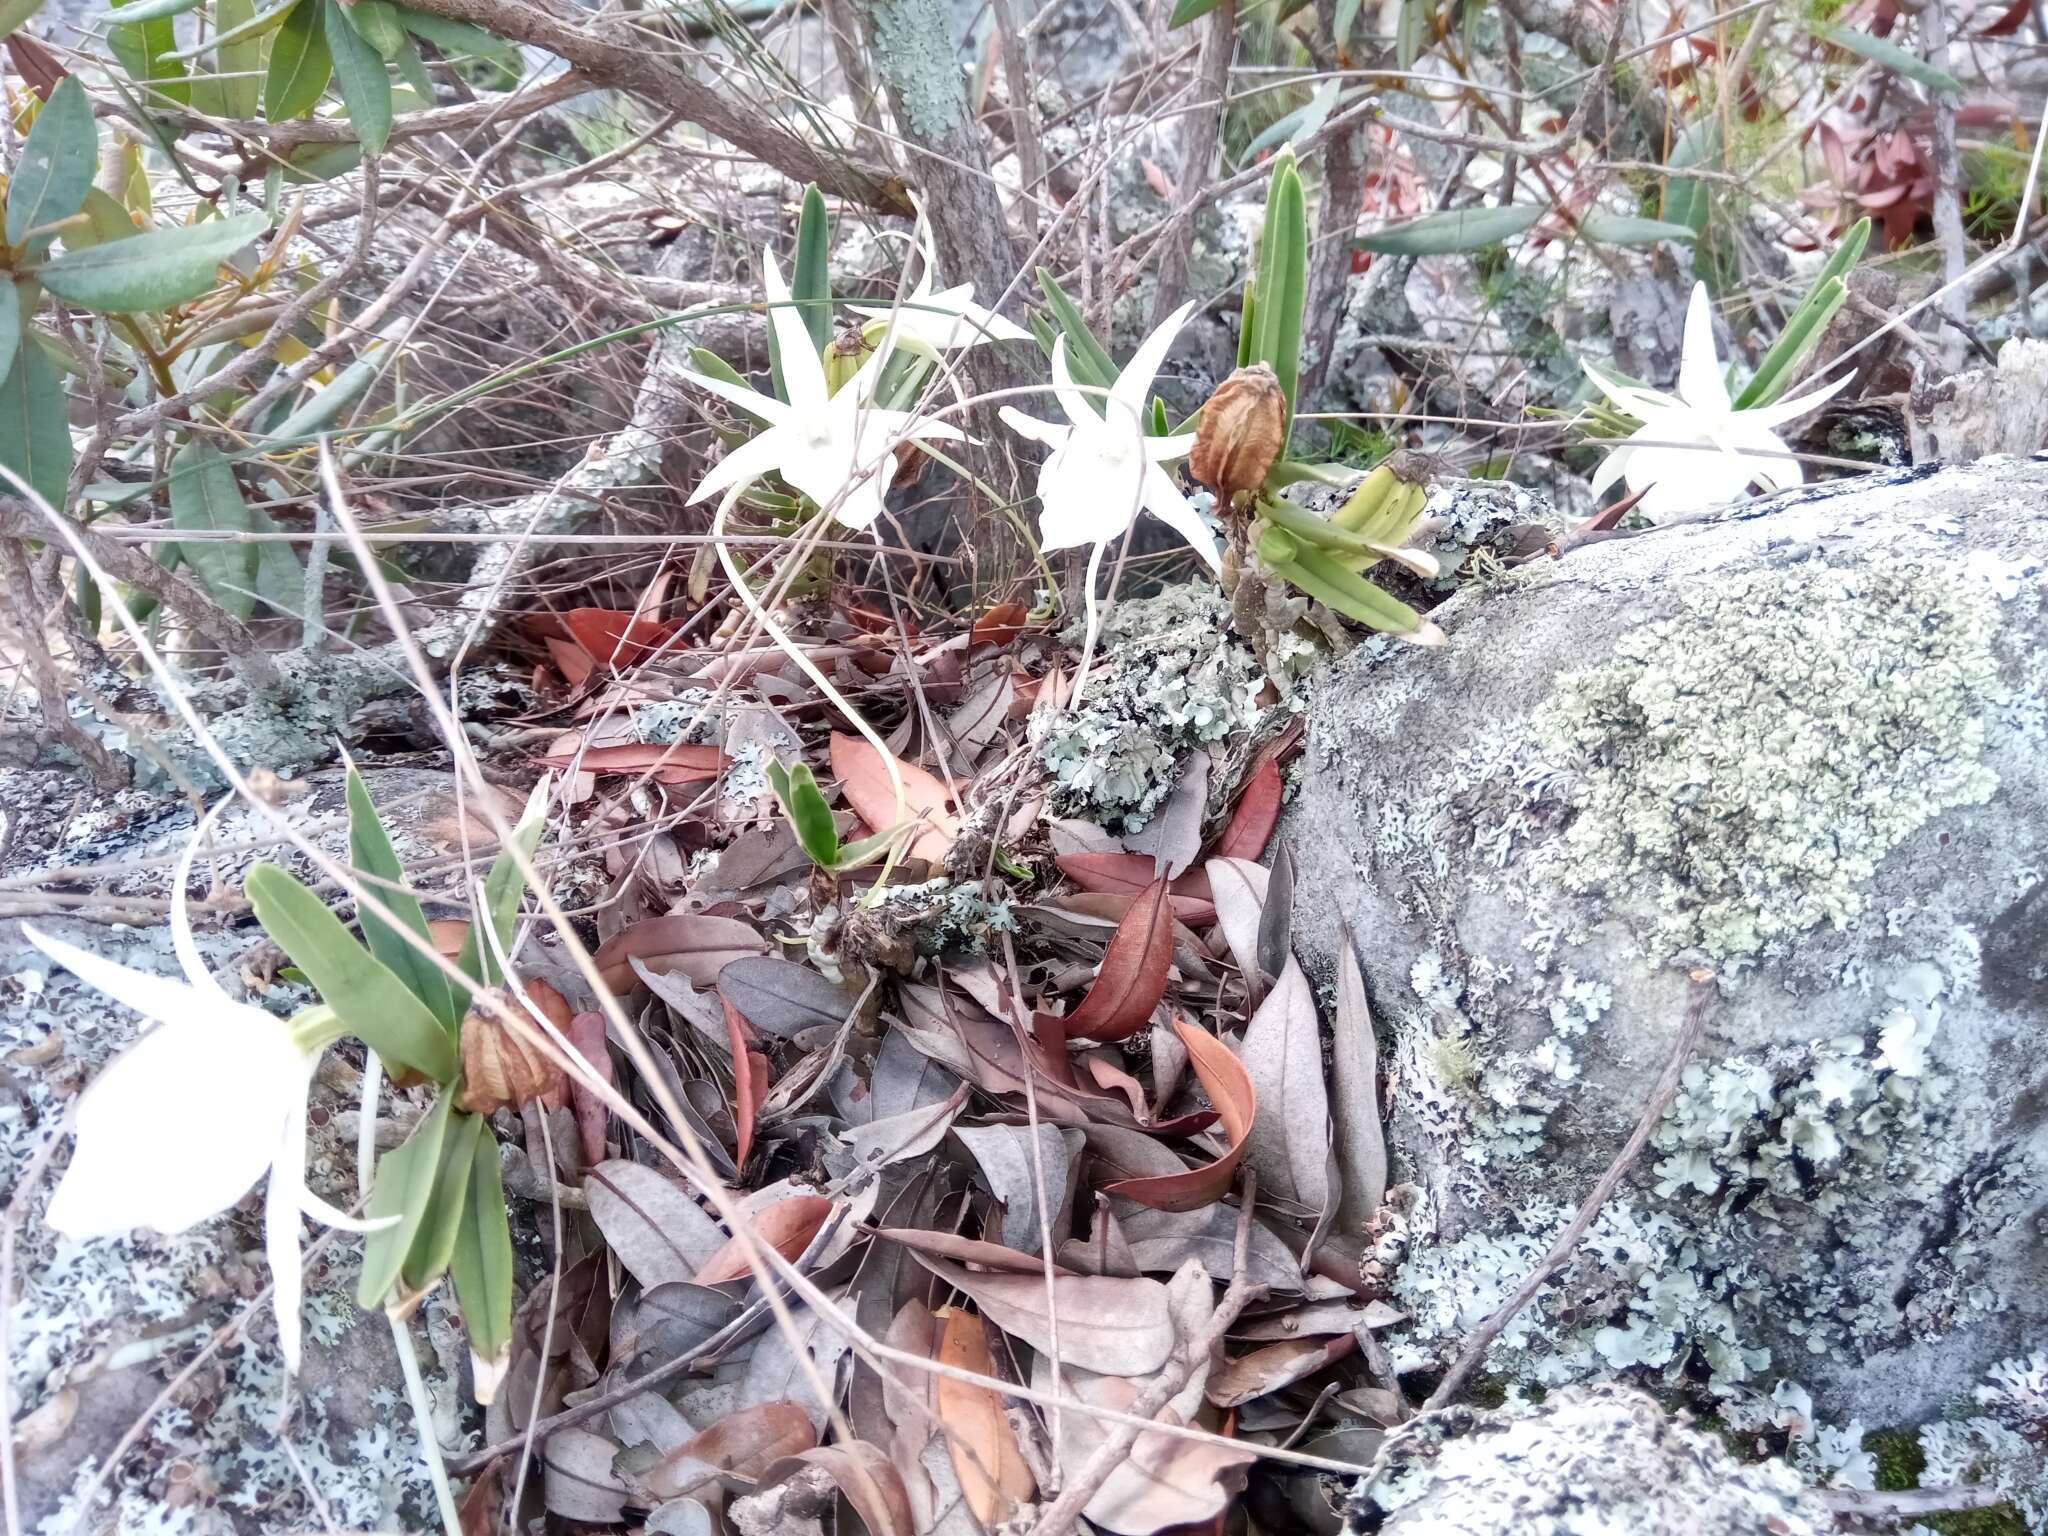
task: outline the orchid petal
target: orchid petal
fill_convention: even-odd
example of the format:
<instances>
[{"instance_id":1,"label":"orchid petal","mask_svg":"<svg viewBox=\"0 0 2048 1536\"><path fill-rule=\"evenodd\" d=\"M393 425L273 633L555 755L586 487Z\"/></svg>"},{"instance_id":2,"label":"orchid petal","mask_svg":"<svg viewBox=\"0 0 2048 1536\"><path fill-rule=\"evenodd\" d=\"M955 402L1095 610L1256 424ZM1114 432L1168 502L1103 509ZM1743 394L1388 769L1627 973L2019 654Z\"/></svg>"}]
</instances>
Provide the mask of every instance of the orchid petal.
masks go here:
<instances>
[{"instance_id":1,"label":"orchid petal","mask_svg":"<svg viewBox=\"0 0 2048 1536\"><path fill-rule=\"evenodd\" d=\"M1714 342L1711 304L1704 282L1696 282L1688 305L1679 375L1678 394L1687 405L1700 412L1725 413L1733 407L1722 374L1722 365Z\"/></svg>"},{"instance_id":2,"label":"orchid petal","mask_svg":"<svg viewBox=\"0 0 2048 1536\"><path fill-rule=\"evenodd\" d=\"M1111 389L1111 400L1128 411L1141 425L1145 419L1144 412L1155 377L1185 324L1195 309L1195 302L1190 300L1173 311L1140 344Z\"/></svg>"},{"instance_id":3,"label":"orchid petal","mask_svg":"<svg viewBox=\"0 0 2048 1536\"><path fill-rule=\"evenodd\" d=\"M1605 456L1593 475L1589 485L1590 496L1596 501L1623 477L1629 460L1634 450L1625 443L1616 447Z\"/></svg>"},{"instance_id":4,"label":"orchid petal","mask_svg":"<svg viewBox=\"0 0 2048 1536\"><path fill-rule=\"evenodd\" d=\"M1056 340L1051 362L1054 379L1054 394L1069 420L1076 428L1086 428L1101 424L1102 416L1091 404L1093 397L1082 391L1072 374L1068 358L1065 335L1061 335Z\"/></svg>"},{"instance_id":5,"label":"orchid petal","mask_svg":"<svg viewBox=\"0 0 2048 1536\"><path fill-rule=\"evenodd\" d=\"M1201 555L1212 570L1220 570L1220 556L1216 540L1193 506L1162 469L1154 465L1147 469L1144 484L1145 509L1171 527Z\"/></svg>"},{"instance_id":6,"label":"orchid petal","mask_svg":"<svg viewBox=\"0 0 2048 1536\"><path fill-rule=\"evenodd\" d=\"M770 395L764 394L748 386L687 369L678 369L680 376L701 389L722 399L771 426L785 426L795 418L790 406Z\"/></svg>"},{"instance_id":7,"label":"orchid petal","mask_svg":"<svg viewBox=\"0 0 2048 1536\"><path fill-rule=\"evenodd\" d=\"M22 935L36 948L100 992L149 1019L161 1022L192 1017L197 1011L195 995L187 983L131 969L78 948L24 923Z\"/></svg>"},{"instance_id":8,"label":"orchid petal","mask_svg":"<svg viewBox=\"0 0 2048 1536\"><path fill-rule=\"evenodd\" d=\"M1785 398L1771 404L1737 413L1737 421L1751 421L1768 428L1787 423L1807 414L1833 398L1850 384L1855 376L1852 370L1825 385L1798 396Z\"/></svg>"},{"instance_id":9,"label":"orchid petal","mask_svg":"<svg viewBox=\"0 0 2048 1536\"><path fill-rule=\"evenodd\" d=\"M783 467L787 442L779 428L751 438L729 449L724 456L706 475L689 498L689 505L701 502L729 488L743 489L755 481Z\"/></svg>"},{"instance_id":10,"label":"orchid petal","mask_svg":"<svg viewBox=\"0 0 2048 1536\"><path fill-rule=\"evenodd\" d=\"M1071 426L1049 423L1027 414L1011 406L999 406L998 415L1003 422L1020 435L1031 441L1057 449L1065 444L1074 430Z\"/></svg>"},{"instance_id":11,"label":"orchid petal","mask_svg":"<svg viewBox=\"0 0 2048 1536\"><path fill-rule=\"evenodd\" d=\"M283 1133L276 1148L265 1203L265 1246L273 1283L272 1303L277 1323L280 1347L288 1374L296 1375L301 1364L303 1327L301 1312L304 1304L303 1255L300 1247L302 1202L306 1196L304 1177L305 1151L304 1104L300 1100L286 1118Z\"/></svg>"},{"instance_id":12,"label":"orchid petal","mask_svg":"<svg viewBox=\"0 0 2048 1536\"><path fill-rule=\"evenodd\" d=\"M233 800L232 794L225 796L200 819L191 837L181 851L172 873L170 923L172 945L188 983L198 991L230 1007L233 1003L208 967L197 946L190 923L188 905L188 887L197 850L210 833L220 813Z\"/></svg>"},{"instance_id":13,"label":"orchid petal","mask_svg":"<svg viewBox=\"0 0 2048 1536\"><path fill-rule=\"evenodd\" d=\"M1804 468L1782 439L1752 413L1737 413L1721 440L1724 451L1741 463L1750 478L1777 489L1804 484Z\"/></svg>"},{"instance_id":14,"label":"orchid petal","mask_svg":"<svg viewBox=\"0 0 2048 1536\"><path fill-rule=\"evenodd\" d=\"M1199 440L1199 433L1186 433L1161 437L1147 437L1145 441L1145 452L1148 459L1155 464L1169 463L1188 457L1193 451Z\"/></svg>"}]
</instances>

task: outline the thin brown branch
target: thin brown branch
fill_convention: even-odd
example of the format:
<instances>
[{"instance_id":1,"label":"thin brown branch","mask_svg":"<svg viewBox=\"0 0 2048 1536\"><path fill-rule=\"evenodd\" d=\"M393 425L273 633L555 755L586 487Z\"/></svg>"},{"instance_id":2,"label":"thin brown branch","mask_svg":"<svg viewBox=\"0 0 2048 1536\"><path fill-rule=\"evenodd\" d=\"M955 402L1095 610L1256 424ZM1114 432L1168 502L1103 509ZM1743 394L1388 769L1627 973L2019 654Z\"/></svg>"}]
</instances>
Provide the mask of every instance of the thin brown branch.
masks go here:
<instances>
[{"instance_id":1,"label":"thin brown branch","mask_svg":"<svg viewBox=\"0 0 2048 1536\"><path fill-rule=\"evenodd\" d=\"M1703 1031L1716 984L1712 972L1699 968L1690 973L1692 989L1687 1011L1664 1068L1654 1086L1635 1129L1558 1238L1517 1290L1472 1336L1423 1407L1424 1413L1446 1406L1483 1361L1491 1344L1567 1262L1610 1196L1639 1157L1674 1098L1685 1067Z\"/></svg>"},{"instance_id":2,"label":"thin brown branch","mask_svg":"<svg viewBox=\"0 0 2048 1536\"><path fill-rule=\"evenodd\" d=\"M1158 278L1150 323L1155 328L1183 299L1196 212L1210 198L1210 162L1214 158L1224 106L1229 94L1228 76L1236 38L1236 0L1222 0L1208 16L1198 64L1196 90L1200 98L1187 119L1179 177L1180 201L1162 236L1158 259Z\"/></svg>"}]
</instances>

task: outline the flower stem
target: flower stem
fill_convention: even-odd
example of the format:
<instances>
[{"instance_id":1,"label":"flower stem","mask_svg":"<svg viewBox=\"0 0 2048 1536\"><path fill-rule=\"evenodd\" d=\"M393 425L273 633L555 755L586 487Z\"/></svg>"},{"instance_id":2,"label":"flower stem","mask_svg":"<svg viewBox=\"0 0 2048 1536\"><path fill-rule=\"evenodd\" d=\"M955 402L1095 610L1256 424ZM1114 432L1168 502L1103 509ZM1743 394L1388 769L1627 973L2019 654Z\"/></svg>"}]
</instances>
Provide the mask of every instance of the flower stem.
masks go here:
<instances>
[{"instance_id":1,"label":"flower stem","mask_svg":"<svg viewBox=\"0 0 2048 1536\"><path fill-rule=\"evenodd\" d=\"M426 1462L435 1493L444 1536L461 1536L460 1516L452 1493L438 1440L433 1425L433 1408L421 1372L408 1321L387 1307L386 1314L398 1355L409 1401L415 1416L421 1453Z\"/></svg>"}]
</instances>

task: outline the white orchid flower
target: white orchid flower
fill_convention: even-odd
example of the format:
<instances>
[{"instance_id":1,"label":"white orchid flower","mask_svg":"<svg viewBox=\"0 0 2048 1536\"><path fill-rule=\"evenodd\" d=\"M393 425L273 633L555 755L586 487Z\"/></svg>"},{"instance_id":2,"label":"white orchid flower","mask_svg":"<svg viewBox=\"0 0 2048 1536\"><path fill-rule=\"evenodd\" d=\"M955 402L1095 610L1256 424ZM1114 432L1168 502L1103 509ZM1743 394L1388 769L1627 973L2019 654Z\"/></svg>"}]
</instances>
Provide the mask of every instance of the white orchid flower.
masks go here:
<instances>
[{"instance_id":1,"label":"white orchid flower","mask_svg":"<svg viewBox=\"0 0 2048 1536\"><path fill-rule=\"evenodd\" d=\"M971 282L934 292L936 258L929 219L920 201L914 200L918 209L918 245L922 255L922 270L915 288L897 307L849 306L856 314L886 322L894 315L893 333L896 343L908 351L935 358L945 351L991 341L1032 340L1030 332L997 313L975 303Z\"/></svg>"},{"instance_id":2,"label":"white orchid flower","mask_svg":"<svg viewBox=\"0 0 2048 1536\"><path fill-rule=\"evenodd\" d=\"M1001 418L1019 434L1055 450L1040 469L1037 490L1041 506L1041 544L1046 550L1092 546L1098 551L1129 528L1141 508L1169 524L1215 569L1221 569L1217 541L1162 466L1189 455L1197 440L1193 433L1155 437L1145 434L1146 410L1155 375L1195 306L1191 301L1175 310L1143 341L1113 384L1099 414L1071 375L1064 335L1056 342L1052 360L1055 394L1068 422L1047 423L1005 405Z\"/></svg>"},{"instance_id":3,"label":"white orchid flower","mask_svg":"<svg viewBox=\"0 0 2048 1536\"><path fill-rule=\"evenodd\" d=\"M1632 492L1646 492L1639 506L1648 516L1673 515L1739 499L1753 481L1775 488L1804 483L1803 469L1773 429L1812 411L1848 385L1849 375L1808 393L1747 411L1734 408L1713 337L1711 310L1705 285L1697 282L1688 307L1677 395L1621 382L1588 363L1585 372L1616 406L1643 424L1603 460L1590 483L1595 498L1624 476Z\"/></svg>"},{"instance_id":4,"label":"white orchid flower","mask_svg":"<svg viewBox=\"0 0 2048 1536\"><path fill-rule=\"evenodd\" d=\"M24 925L28 942L90 985L153 1022L153 1027L95 1078L77 1103L75 1153L47 1209L48 1224L71 1239L112 1236L140 1228L179 1233L235 1205L269 1172L264 1229L280 1343L288 1368L296 1373L301 1358L303 1285L300 1215L356 1232L389 1223L360 1221L313 1195L305 1186L305 1103L312 1072L325 1042L304 1044L291 1025L258 1007L231 999L206 968L188 921L186 887L195 851L213 821L210 814L181 855L173 875L170 936L187 980L181 982L127 968Z\"/></svg>"},{"instance_id":5,"label":"white orchid flower","mask_svg":"<svg viewBox=\"0 0 2048 1536\"><path fill-rule=\"evenodd\" d=\"M830 390L822 360L771 254L764 252L764 286L788 403L740 384L688 370L682 372L693 383L766 423L769 428L727 452L690 497L692 505L727 491L734 493L773 472L852 529L867 529L880 515L897 466L896 449L903 443L966 439L966 434L951 423L876 406L871 398L888 354L878 349L836 393Z\"/></svg>"}]
</instances>

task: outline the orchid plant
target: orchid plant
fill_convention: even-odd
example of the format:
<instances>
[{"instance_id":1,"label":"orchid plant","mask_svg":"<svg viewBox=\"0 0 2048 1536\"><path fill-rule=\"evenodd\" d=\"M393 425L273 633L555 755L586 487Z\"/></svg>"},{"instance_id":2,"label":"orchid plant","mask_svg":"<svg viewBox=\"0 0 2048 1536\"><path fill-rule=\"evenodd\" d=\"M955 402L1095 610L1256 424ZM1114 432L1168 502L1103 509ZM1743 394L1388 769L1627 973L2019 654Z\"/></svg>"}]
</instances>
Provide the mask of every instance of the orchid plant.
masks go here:
<instances>
[{"instance_id":1,"label":"orchid plant","mask_svg":"<svg viewBox=\"0 0 2048 1536\"><path fill-rule=\"evenodd\" d=\"M186 890L196 852L212 827L209 814L179 858L172 882L172 939L185 979L179 982L129 969L31 928L24 931L38 950L155 1025L89 1085L77 1110L75 1153L48 1208L49 1223L71 1237L110 1235L138 1228L180 1232L233 1206L267 1173L265 1232L281 1351L294 1373L301 1360L303 1279L299 1216L366 1236L357 1301L402 1316L445 1276L451 1276L470 1336L477 1397L488 1402L505 1368L511 1335L512 1253L496 1143L484 1115L493 1086L479 1082L474 1034L500 1027L471 1006L474 993L500 985L524 881L509 849L494 862L452 976L432 961L432 934L359 775L351 767L347 783L351 863L373 900L361 904L359 941L314 891L278 865L258 862L246 875L246 892L264 928L321 997L287 1021L229 996L205 966L190 927ZM325 1049L351 1035L403 1078L433 1085L435 1102L405 1142L378 1162L365 1218L353 1218L306 1188L305 1096ZM542 781L513 836L529 860L539 840L548 784Z\"/></svg>"},{"instance_id":2,"label":"orchid plant","mask_svg":"<svg viewBox=\"0 0 2048 1536\"><path fill-rule=\"evenodd\" d=\"M1866 246L1871 226L1866 218L1844 237L1746 386L1732 394L1714 338L1711 303L1705 283L1696 283L1689 302L1676 393L1663 392L1587 361L1583 368L1604 399L1587 412L1591 430L1618 442L1597 467L1590 487L1595 498L1624 480L1645 516L1670 516L1739 499L1756 483L1772 490L1804 483L1804 470L1775 429L1814 411L1847 385L1852 374L1791 398L1784 391L1846 297L1845 276Z\"/></svg>"}]
</instances>

